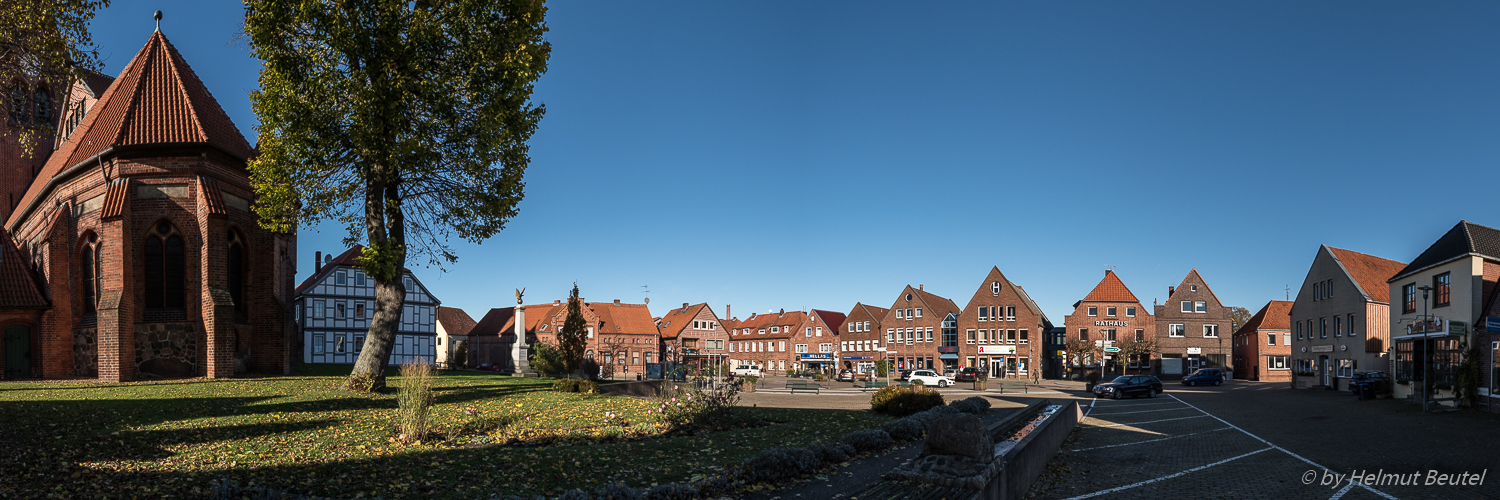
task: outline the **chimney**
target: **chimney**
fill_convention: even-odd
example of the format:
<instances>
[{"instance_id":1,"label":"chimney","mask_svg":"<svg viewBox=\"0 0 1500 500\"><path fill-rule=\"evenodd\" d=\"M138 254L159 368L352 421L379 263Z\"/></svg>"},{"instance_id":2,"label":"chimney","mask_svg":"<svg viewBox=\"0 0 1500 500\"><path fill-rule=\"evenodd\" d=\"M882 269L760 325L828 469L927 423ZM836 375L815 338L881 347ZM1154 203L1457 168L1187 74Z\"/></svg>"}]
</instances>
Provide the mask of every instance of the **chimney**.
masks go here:
<instances>
[{"instance_id":1,"label":"chimney","mask_svg":"<svg viewBox=\"0 0 1500 500\"><path fill-rule=\"evenodd\" d=\"M690 304L686 302L684 302L682 306L682 307L685 312L688 308Z\"/></svg>"},{"instance_id":2,"label":"chimney","mask_svg":"<svg viewBox=\"0 0 1500 500\"><path fill-rule=\"evenodd\" d=\"M616 305L620 305L621 303L621 299L614 299L613 302Z\"/></svg>"},{"instance_id":3,"label":"chimney","mask_svg":"<svg viewBox=\"0 0 1500 500\"><path fill-rule=\"evenodd\" d=\"M924 290L924 286L923 284L919 284L919 291L922 290Z\"/></svg>"},{"instance_id":4,"label":"chimney","mask_svg":"<svg viewBox=\"0 0 1500 500\"><path fill-rule=\"evenodd\" d=\"M322 261L322 251L315 251L315 264L313 269L313 273L317 273L321 268L323 264Z\"/></svg>"},{"instance_id":5,"label":"chimney","mask_svg":"<svg viewBox=\"0 0 1500 500\"><path fill-rule=\"evenodd\" d=\"M554 305L560 305L560 299L554 299Z\"/></svg>"},{"instance_id":6,"label":"chimney","mask_svg":"<svg viewBox=\"0 0 1500 500\"><path fill-rule=\"evenodd\" d=\"M1175 291L1175 287L1173 286L1169 286L1168 288L1168 292L1169 298Z\"/></svg>"},{"instance_id":7,"label":"chimney","mask_svg":"<svg viewBox=\"0 0 1500 500\"><path fill-rule=\"evenodd\" d=\"M725 308L725 312L724 319L732 319L733 317L731 313L731 306L730 304L726 304Z\"/></svg>"}]
</instances>

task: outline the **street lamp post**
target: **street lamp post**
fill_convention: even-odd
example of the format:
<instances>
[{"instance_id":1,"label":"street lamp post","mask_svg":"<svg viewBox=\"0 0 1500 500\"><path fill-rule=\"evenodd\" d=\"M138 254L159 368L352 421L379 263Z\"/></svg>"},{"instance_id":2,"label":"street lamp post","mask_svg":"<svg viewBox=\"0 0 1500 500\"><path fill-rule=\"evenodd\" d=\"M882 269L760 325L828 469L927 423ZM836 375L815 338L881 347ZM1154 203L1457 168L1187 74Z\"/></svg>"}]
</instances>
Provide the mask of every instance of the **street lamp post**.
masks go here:
<instances>
[{"instance_id":1,"label":"street lamp post","mask_svg":"<svg viewBox=\"0 0 1500 500\"><path fill-rule=\"evenodd\" d=\"M1431 368L1428 362L1431 352L1431 346L1429 342L1427 328L1427 323L1430 319L1428 312L1428 302L1431 286L1424 285L1417 288L1422 291L1423 305L1423 315L1421 316L1423 324L1423 334L1422 339L1424 355L1421 361L1423 370L1423 379L1421 387L1422 406L1424 413L1428 411L1429 389L1429 385L1431 381Z\"/></svg>"}]
</instances>

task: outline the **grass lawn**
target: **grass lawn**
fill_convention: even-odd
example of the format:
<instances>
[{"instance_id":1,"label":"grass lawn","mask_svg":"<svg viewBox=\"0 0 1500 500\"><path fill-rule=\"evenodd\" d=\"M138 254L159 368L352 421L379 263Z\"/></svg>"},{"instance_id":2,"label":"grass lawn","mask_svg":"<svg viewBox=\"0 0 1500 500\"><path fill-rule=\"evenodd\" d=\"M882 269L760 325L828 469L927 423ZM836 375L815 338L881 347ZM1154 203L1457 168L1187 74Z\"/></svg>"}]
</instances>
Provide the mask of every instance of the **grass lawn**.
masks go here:
<instances>
[{"instance_id":1,"label":"grass lawn","mask_svg":"<svg viewBox=\"0 0 1500 500\"><path fill-rule=\"evenodd\" d=\"M745 409L771 425L699 435L535 447L505 446L400 445L393 442L397 405L394 393L368 396L336 390L342 379L333 368L314 368L320 376L246 378L226 380L195 379L149 383L105 384L78 382L0 382L0 497L98 498L102 497L175 498L203 496L219 478L296 493L344 498L378 496L389 498L488 498L498 493L555 494L569 488L620 482L635 486L684 481L732 465L768 448L830 442L853 430L878 426L884 419L863 411ZM481 419L513 419L511 431L601 428L607 411L630 424L657 423L647 413L650 402L630 398L550 392L551 379L519 379L476 372L442 372L437 382L432 424L440 431ZM399 387L400 377L391 377L387 384Z\"/></svg>"}]
</instances>

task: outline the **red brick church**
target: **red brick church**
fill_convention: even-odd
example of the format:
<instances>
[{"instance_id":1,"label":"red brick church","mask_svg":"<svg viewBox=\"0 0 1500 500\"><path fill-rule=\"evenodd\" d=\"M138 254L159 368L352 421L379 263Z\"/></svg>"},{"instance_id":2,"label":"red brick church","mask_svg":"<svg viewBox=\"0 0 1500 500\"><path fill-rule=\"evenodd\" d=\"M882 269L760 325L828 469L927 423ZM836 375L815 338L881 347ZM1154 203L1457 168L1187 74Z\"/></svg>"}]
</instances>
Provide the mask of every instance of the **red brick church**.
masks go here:
<instances>
[{"instance_id":1,"label":"red brick church","mask_svg":"<svg viewBox=\"0 0 1500 500\"><path fill-rule=\"evenodd\" d=\"M0 367L4 377L91 378L112 382L161 377L230 377L240 372L287 373L292 362L293 324L290 312L297 235L261 230L249 206L253 197L245 162L256 153L168 39L158 31L115 79L95 75L61 90L26 81L0 82L7 114L0 138L0 283ZM25 126L43 130L48 123L56 130L28 156L19 149L16 131Z\"/></svg>"}]
</instances>

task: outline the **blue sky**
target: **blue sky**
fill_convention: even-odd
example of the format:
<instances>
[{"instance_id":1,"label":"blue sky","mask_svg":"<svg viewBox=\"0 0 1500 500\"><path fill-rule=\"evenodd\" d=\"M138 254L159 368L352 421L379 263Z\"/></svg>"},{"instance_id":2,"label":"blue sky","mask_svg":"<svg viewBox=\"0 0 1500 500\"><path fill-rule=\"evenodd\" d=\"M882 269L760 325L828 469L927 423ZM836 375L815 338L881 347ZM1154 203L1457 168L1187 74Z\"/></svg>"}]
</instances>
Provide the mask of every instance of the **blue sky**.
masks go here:
<instances>
[{"instance_id":1,"label":"blue sky","mask_svg":"<svg viewBox=\"0 0 1500 500\"><path fill-rule=\"evenodd\" d=\"M461 260L447 271L411 266L440 299L473 315L513 303L512 288L524 287L537 302L561 297L576 279L587 299L639 302L648 284L655 315L683 302L733 304L736 316L782 308L849 310L857 300L888 307L904 284L920 284L963 305L992 265L1029 291L1056 324L1095 285L1108 265L1148 304L1197 267L1223 302L1255 310L1300 285L1319 243L1407 261L1461 219L1500 226L1490 191L1500 152L1500 4L1472 2L1091 2L921 3L882 2L553 2L548 17L553 56L534 98L549 108L533 144L525 201L506 231L480 245L456 244ZM257 86L258 63L233 40L243 13L238 2L116 0L93 24L109 74L116 74L151 35L153 9L164 10L163 29L252 143L256 121L246 94ZM310 269L313 251L338 252L341 229L327 225L303 229L299 242L301 280Z\"/></svg>"}]
</instances>

